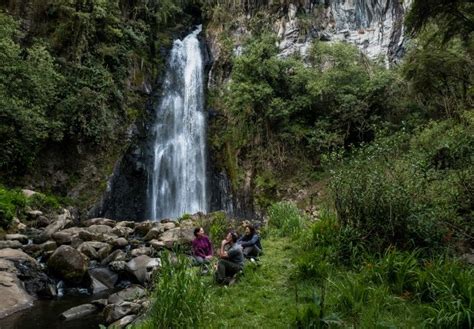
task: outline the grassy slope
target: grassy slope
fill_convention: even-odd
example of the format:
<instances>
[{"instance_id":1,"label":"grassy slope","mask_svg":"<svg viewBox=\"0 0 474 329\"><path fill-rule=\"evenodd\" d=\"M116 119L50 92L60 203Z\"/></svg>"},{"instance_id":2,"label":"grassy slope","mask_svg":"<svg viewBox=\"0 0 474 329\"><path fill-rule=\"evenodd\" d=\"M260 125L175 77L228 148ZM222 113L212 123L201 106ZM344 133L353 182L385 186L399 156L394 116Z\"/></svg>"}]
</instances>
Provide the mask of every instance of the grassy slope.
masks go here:
<instances>
[{"instance_id":1,"label":"grassy slope","mask_svg":"<svg viewBox=\"0 0 474 329\"><path fill-rule=\"evenodd\" d=\"M296 258L300 253L289 238L270 237L263 240L265 254L261 259L261 267L247 266L244 274L236 284L228 287L217 286L211 282L211 277L207 277L211 298L211 312L208 323L207 328L294 328L297 312L301 312L312 304L314 294L320 295L321 291L312 280L292 280L291 275L294 271ZM335 314L339 321L339 325L332 324L328 327L341 328L354 327L367 328L417 328L422 327L423 315L420 304L410 302L392 294L383 286L373 285L361 282L357 274L340 268L330 273L326 287L326 309L327 315ZM351 311L347 313L343 311L347 303L351 304ZM358 294L366 296L358 299Z\"/></svg>"},{"instance_id":2,"label":"grassy slope","mask_svg":"<svg viewBox=\"0 0 474 329\"><path fill-rule=\"evenodd\" d=\"M292 266L290 261L293 252L290 241L285 238L275 238L271 237L262 241L265 253L261 260L261 267L247 266L244 274L236 284L228 287L212 286L211 291L211 309L212 313L209 327L216 328L288 328L294 316L295 308L295 290L287 280Z\"/></svg>"}]
</instances>

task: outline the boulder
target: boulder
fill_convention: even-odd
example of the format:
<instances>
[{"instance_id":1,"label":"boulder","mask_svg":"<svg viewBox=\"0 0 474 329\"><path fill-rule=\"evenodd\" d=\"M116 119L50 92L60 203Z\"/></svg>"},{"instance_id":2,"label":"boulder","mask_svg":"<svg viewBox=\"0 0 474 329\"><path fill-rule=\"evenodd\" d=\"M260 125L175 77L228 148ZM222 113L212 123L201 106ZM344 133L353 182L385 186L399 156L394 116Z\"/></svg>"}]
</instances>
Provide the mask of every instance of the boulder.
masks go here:
<instances>
[{"instance_id":1,"label":"boulder","mask_svg":"<svg viewBox=\"0 0 474 329\"><path fill-rule=\"evenodd\" d=\"M100 241L102 240L102 236L103 235L99 234L92 233L86 230L82 231L78 234L78 236L79 238L84 241Z\"/></svg>"},{"instance_id":2,"label":"boulder","mask_svg":"<svg viewBox=\"0 0 474 329\"><path fill-rule=\"evenodd\" d=\"M127 267L127 263L124 261L113 261L109 263L110 270L111 269L116 272L120 273L125 271Z\"/></svg>"},{"instance_id":3,"label":"boulder","mask_svg":"<svg viewBox=\"0 0 474 329\"><path fill-rule=\"evenodd\" d=\"M63 213L57 217L57 219L46 227L43 232L39 237L40 242L44 242L51 239L53 234L61 230L72 223L71 216L68 210L64 209L63 208Z\"/></svg>"},{"instance_id":4,"label":"boulder","mask_svg":"<svg viewBox=\"0 0 474 329\"><path fill-rule=\"evenodd\" d=\"M28 242L28 238L26 235L20 234L6 234L5 236L5 240L14 241L18 241L23 244L27 244Z\"/></svg>"},{"instance_id":5,"label":"boulder","mask_svg":"<svg viewBox=\"0 0 474 329\"><path fill-rule=\"evenodd\" d=\"M43 250L41 246L42 245L33 244L29 244L31 245L26 245L22 246L22 250L29 255L35 258L37 258L41 254Z\"/></svg>"},{"instance_id":6,"label":"boulder","mask_svg":"<svg viewBox=\"0 0 474 329\"><path fill-rule=\"evenodd\" d=\"M176 228L177 226L175 222L167 222L163 223L162 221L161 226L162 226L164 231L165 231Z\"/></svg>"},{"instance_id":7,"label":"boulder","mask_svg":"<svg viewBox=\"0 0 474 329\"><path fill-rule=\"evenodd\" d=\"M35 227L40 228L47 227L50 223L51 225L51 220L45 216L39 216L39 217L35 219Z\"/></svg>"},{"instance_id":8,"label":"boulder","mask_svg":"<svg viewBox=\"0 0 474 329\"><path fill-rule=\"evenodd\" d=\"M7 248L3 249L0 249L0 259L9 260L7 261L17 262L28 263L32 266L39 266L38 262L33 258L28 255L24 252L20 250L16 249L12 249Z\"/></svg>"},{"instance_id":9,"label":"boulder","mask_svg":"<svg viewBox=\"0 0 474 329\"><path fill-rule=\"evenodd\" d=\"M79 319L95 313L98 312L98 307L92 304L84 304L69 309L61 314L60 317L62 319L68 321L75 319Z\"/></svg>"},{"instance_id":10,"label":"boulder","mask_svg":"<svg viewBox=\"0 0 474 329\"><path fill-rule=\"evenodd\" d=\"M118 248L122 248L126 247L129 244L126 238L121 237L119 238L114 240L112 243L113 246Z\"/></svg>"},{"instance_id":11,"label":"boulder","mask_svg":"<svg viewBox=\"0 0 474 329\"><path fill-rule=\"evenodd\" d=\"M153 228L153 223L150 221L143 221L145 222L138 223L136 224L134 232L139 235L144 236Z\"/></svg>"},{"instance_id":12,"label":"boulder","mask_svg":"<svg viewBox=\"0 0 474 329\"><path fill-rule=\"evenodd\" d=\"M70 246L63 245L58 248L51 256L48 261L48 266L51 271L58 276L66 281L71 283L76 284L81 282L87 270L88 261L87 257L80 252Z\"/></svg>"},{"instance_id":13,"label":"boulder","mask_svg":"<svg viewBox=\"0 0 474 329\"><path fill-rule=\"evenodd\" d=\"M127 227L133 229L135 228L136 223L132 221L121 221L116 224L116 227Z\"/></svg>"},{"instance_id":14,"label":"boulder","mask_svg":"<svg viewBox=\"0 0 474 329\"><path fill-rule=\"evenodd\" d=\"M3 296L0 299L0 319L5 317L16 312L32 306L34 298L28 294L23 288L21 282L15 274L10 272L2 271L0 274L0 296Z\"/></svg>"},{"instance_id":15,"label":"boulder","mask_svg":"<svg viewBox=\"0 0 474 329\"><path fill-rule=\"evenodd\" d=\"M126 259L126 253L121 250L115 250L106 257L101 263L102 265L106 265L114 261L125 261Z\"/></svg>"},{"instance_id":16,"label":"boulder","mask_svg":"<svg viewBox=\"0 0 474 329\"><path fill-rule=\"evenodd\" d=\"M28 198L34 195L35 194L36 194L38 193L34 191L29 189L22 189L22 192L24 196Z\"/></svg>"},{"instance_id":17,"label":"boulder","mask_svg":"<svg viewBox=\"0 0 474 329\"><path fill-rule=\"evenodd\" d=\"M95 224L90 226L86 229L91 233L96 234L111 234L113 229L112 228L112 227L105 225L99 225Z\"/></svg>"},{"instance_id":18,"label":"boulder","mask_svg":"<svg viewBox=\"0 0 474 329\"><path fill-rule=\"evenodd\" d=\"M150 229L144 238L145 241L149 241L154 239L158 239L162 234L164 232L164 228L160 225L160 226Z\"/></svg>"},{"instance_id":19,"label":"boulder","mask_svg":"<svg viewBox=\"0 0 474 329\"><path fill-rule=\"evenodd\" d=\"M85 241L76 249L85 255L92 259L101 260L107 257L109 254L112 248L109 244L103 242L95 241Z\"/></svg>"},{"instance_id":20,"label":"boulder","mask_svg":"<svg viewBox=\"0 0 474 329\"><path fill-rule=\"evenodd\" d=\"M164 249L166 245L163 241L160 241L155 239L150 241L149 242L150 246L156 250L159 250L157 251Z\"/></svg>"},{"instance_id":21,"label":"boulder","mask_svg":"<svg viewBox=\"0 0 474 329\"><path fill-rule=\"evenodd\" d=\"M161 262L159 258L152 258L146 255L142 255L134 258L127 263L126 267L126 271L134 277L138 282L143 284L149 280L153 271L161 266Z\"/></svg>"},{"instance_id":22,"label":"boulder","mask_svg":"<svg viewBox=\"0 0 474 329\"><path fill-rule=\"evenodd\" d=\"M72 234L67 232L60 231L52 234L51 238L58 244L60 245L67 244L71 244L72 238Z\"/></svg>"},{"instance_id":23,"label":"boulder","mask_svg":"<svg viewBox=\"0 0 474 329\"><path fill-rule=\"evenodd\" d=\"M146 291L142 286L138 285L132 285L132 286L113 294L108 297L108 303L111 304L119 304L125 301L134 301L140 299L145 296L146 296Z\"/></svg>"},{"instance_id":24,"label":"boulder","mask_svg":"<svg viewBox=\"0 0 474 329\"><path fill-rule=\"evenodd\" d=\"M126 327L134 321L137 317L136 315L128 315L114 322L109 326L112 328L117 329L121 329Z\"/></svg>"},{"instance_id":25,"label":"boulder","mask_svg":"<svg viewBox=\"0 0 474 329\"><path fill-rule=\"evenodd\" d=\"M94 293L104 290L111 289L115 287L115 285L118 280L118 275L109 269L107 268L95 268L88 271L90 277L95 284L96 282L97 290L94 286Z\"/></svg>"},{"instance_id":26,"label":"boulder","mask_svg":"<svg viewBox=\"0 0 474 329\"><path fill-rule=\"evenodd\" d=\"M89 227L93 225L104 225L108 226L113 227L117 224L116 223L114 220L105 218L94 218L84 221L83 224L84 226Z\"/></svg>"},{"instance_id":27,"label":"boulder","mask_svg":"<svg viewBox=\"0 0 474 329\"><path fill-rule=\"evenodd\" d=\"M20 241L13 240L9 240L7 241L0 241L0 249L10 248L13 249L17 249L22 248L22 243L18 242Z\"/></svg>"},{"instance_id":28,"label":"boulder","mask_svg":"<svg viewBox=\"0 0 474 329\"><path fill-rule=\"evenodd\" d=\"M148 247L139 247L141 248L133 249L131 252L131 254L134 258L135 257L143 255L151 256L152 255L154 250L152 248Z\"/></svg>"},{"instance_id":29,"label":"boulder","mask_svg":"<svg viewBox=\"0 0 474 329\"><path fill-rule=\"evenodd\" d=\"M49 240L44 243L40 245L41 250L44 252L53 251L57 249L57 243L54 241Z\"/></svg>"},{"instance_id":30,"label":"boulder","mask_svg":"<svg viewBox=\"0 0 474 329\"><path fill-rule=\"evenodd\" d=\"M112 233L119 237L129 238L128 237L129 235L133 233L134 230L132 228L128 227L115 227L112 231Z\"/></svg>"},{"instance_id":31,"label":"boulder","mask_svg":"<svg viewBox=\"0 0 474 329\"><path fill-rule=\"evenodd\" d=\"M175 244L191 244L194 238L194 229L192 228L176 228L165 231L159 238L159 240L164 242L165 243L167 247L171 247Z\"/></svg>"},{"instance_id":32,"label":"boulder","mask_svg":"<svg viewBox=\"0 0 474 329\"><path fill-rule=\"evenodd\" d=\"M25 277L28 275L34 275L39 268L37 261L19 249L0 249L0 297L0 319L20 310L30 307L33 303L33 297L24 289L25 285L19 280L18 276L23 277L29 281L31 277Z\"/></svg>"},{"instance_id":33,"label":"boulder","mask_svg":"<svg viewBox=\"0 0 474 329\"><path fill-rule=\"evenodd\" d=\"M42 212L38 210L31 210L26 212L27 218L30 220L36 220L41 216L43 216L43 212Z\"/></svg>"},{"instance_id":34,"label":"boulder","mask_svg":"<svg viewBox=\"0 0 474 329\"><path fill-rule=\"evenodd\" d=\"M102 310L108 303L108 300L106 299L99 299L91 301L91 305L92 304L96 306L100 309Z\"/></svg>"},{"instance_id":35,"label":"boulder","mask_svg":"<svg viewBox=\"0 0 474 329\"><path fill-rule=\"evenodd\" d=\"M127 315L131 314L135 314L139 312L141 308L141 305L136 303L130 302L123 302L119 304L108 304L104 309L104 315L106 323L111 323L117 320L122 318Z\"/></svg>"}]
</instances>

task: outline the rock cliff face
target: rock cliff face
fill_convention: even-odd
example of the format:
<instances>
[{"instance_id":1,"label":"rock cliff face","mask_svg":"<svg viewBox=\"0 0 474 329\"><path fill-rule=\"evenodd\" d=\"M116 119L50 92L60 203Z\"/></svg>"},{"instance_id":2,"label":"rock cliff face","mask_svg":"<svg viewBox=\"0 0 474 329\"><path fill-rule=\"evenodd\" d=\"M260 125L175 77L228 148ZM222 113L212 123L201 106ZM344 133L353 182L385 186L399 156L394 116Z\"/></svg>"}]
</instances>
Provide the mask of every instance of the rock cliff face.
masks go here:
<instances>
[{"instance_id":1,"label":"rock cliff face","mask_svg":"<svg viewBox=\"0 0 474 329\"><path fill-rule=\"evenodd\" d=\"M372 59L381 57L388 62L396 62L403 54L404 43L403 28L403 20L406 8L411 1L405 1L403 5L399 0L348 0L322 1L307 1L303 4L289 4L282 12L286 13L276 21L280 42L279 46L283 56L295 53L305 54L312 40L331 41L343 41L353 43Z\"/></svg>"},{"instance_id":2,"label":"rock cliff face","mask_svg":"<svg viewBox=\"0 0 474 329\"><path fill-rule=\"evenodd\" d=\"M269 0L267 1L252 1L241 4L228 5L226 17L213 17L208 23L206 36L214 63L209 73L209 88L221 88L229 79L232 69L231 55L238 55L242 52L246 38L255 34L255 26L265 25L276 35L281 58L295 54L306 57L314 41L327 42L345 42L354 44L371 59L381 60L388 66L399 61L404 53L406 39L403 32L403 20L407 9L412 1L387 0L294 0L277 2ZM254 189L253 163L241 164L246 173L245 186L231 186L224 169L218 167L223 165L216 163L216 168L222 170L214 187L218 191L213 195L220 195L217 204L231 214L240 217L255 216L252 193ZM229 40L232 48L229 52Z\"/></svg>"}]
</instances>

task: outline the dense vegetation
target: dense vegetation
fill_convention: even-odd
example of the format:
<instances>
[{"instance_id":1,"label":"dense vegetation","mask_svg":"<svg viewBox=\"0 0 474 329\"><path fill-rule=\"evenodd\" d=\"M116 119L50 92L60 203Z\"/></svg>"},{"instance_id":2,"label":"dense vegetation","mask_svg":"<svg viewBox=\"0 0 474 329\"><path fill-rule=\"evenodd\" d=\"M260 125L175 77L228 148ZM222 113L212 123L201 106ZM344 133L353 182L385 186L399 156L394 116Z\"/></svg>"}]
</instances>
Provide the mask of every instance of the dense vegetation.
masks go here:
<instances>
[{"instance_id":1,"label":"dense vegetation","mask_svg":"<svg viewBox=\"0 0 474 329\"><path fill-rule=\"evenodd\" d=\"M165 60L165 52L175 35L184 29L193 18L184 11L191 5L191 1L71 1L53 0L16 2L18 1L0 1L0 43L2 48L0 70L0 170L6 180L9 175L19 176L31 168L40 150L50 148L52 144L67 146L69 151L75 146L107 152L113 143L124 135L127 128L136 118L145 114L146 99ZM175 24L178 19L183 25Z\"/></svg>"},{"instance_id":2,"label":"dense vegetation","mask_svg":"<svg viewBox=\"0 0 474 329\"><path fill-rule=\"evenodd\" d=\"M401 327L472 328L474 320L474 270L459 257L473 249L474 185L473 46L473 5L471 1L415 0L406 22L413 39L401 65L387 69L383 63L372 62L351 45L315 42L308 58L279 58L266 1L203 1L202 6L209 30L218 31L221 56L214 73L224 83L209 90L209 105L217 115L211 124L211 146L221 167L228 172L236 191L249 182L258 208L270 217L265 257L261 272L249 270L239 287L226 290L209 285L207 290L196 273L188 271L184 260L174 267L167 263L158 282L150 317L155 320L142 326L206 326L205 320L221 326L235 325L233 306L241 313L255 315L245 323L257 327L258 312L273 314L267 324L274 325L283 304L287 309L285 325L303 328L348 327ZM156 75L164 58L159 54L170 43L176 17L191 19L186 13L194 2L152 1L76 1L39 1L29 10L29 19L18 23L13 19L27 10L13 2L0 2L5 11L0 12L0 171L16 175L32 167L40 150L56 143L104 147L117 139L137 116L143 115L144 86ZM15 215L22 217L28 202L20 193L2 188L0 192L0 225L6 227ZM240 22L236 19L243 12L249 16L242 54L235 56L233 33ZM298 206L311 210L307 217L291 203L278 203L282 199L297 199L296 191L310 187L315 182L318 189L299 199ZM222 218L210 228L214 238L224 233L226 223ZM248 298L244 289L257 289L257 297L271 302L261 304ZM316 192L325 197L315 201L320 213L313 213ZM245 304L236 307L235 297ZM200 304L194 313L189 307ZM213 313L205 315L207 305Z\"/></svg>"}]
</instances>

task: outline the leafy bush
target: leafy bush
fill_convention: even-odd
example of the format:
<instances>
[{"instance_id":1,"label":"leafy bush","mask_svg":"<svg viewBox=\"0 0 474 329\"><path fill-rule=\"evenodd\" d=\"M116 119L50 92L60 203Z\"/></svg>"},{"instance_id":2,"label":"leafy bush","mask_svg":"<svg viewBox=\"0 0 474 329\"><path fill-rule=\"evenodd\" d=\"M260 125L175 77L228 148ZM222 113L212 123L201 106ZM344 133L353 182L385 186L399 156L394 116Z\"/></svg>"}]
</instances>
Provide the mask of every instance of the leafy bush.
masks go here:
<instances>
[{"instance_id":1,"label":"leafy bush","mask_svg":"<svg viewBox=\"0 0 474 329\"><path fill-rule=\"evenodd\" d=\"M294 237L298 236L301 232L304 226L304 219L300 211L294 204L287 202L280 202L274 204L270 207L268 211L269 221L269 225L275 229L278 235L283 236L287 236Z\"/></svg>"},{"instance_id":2,"label":"leafy bush","mask_svg":"<svg viewBox=\"0 0 474 329\"><path fill-rule=\"evenodd\" d=\"M472 196L474 177L473 164L474 140L473 125L467 121L459 123L452 120L438 123L432 123L412 135L402 132L392 136L382 138L354 152L348 161L341 157L331 164L339 163L340 167L333 172L330 186L341 227L351 228L358 236L361 242L376 250L384 249L392 244L405 248L410 248L414 246L439 247L457 236L469 236L472 228L469 224L473 209Z\"/></svg>"},{"instance_id":3,"label":"leafy bush","mask_svg":"<svg viewBox=\"0 0 474 329\"><path fill-rule=\"evenodd\" d=\"M21 191L13 190L9 190L1 186L0 187L0 227L5 229L9 226L14 216L17 216L19 212L23 210L27 203L26 197L22 193Z\"/></svg>"},{"instance_id":4,"label":"leafy bush","mask_svg":"<svg viewBox=\"0 0 474 329\"><path fill-rule=\"evenodd\" d=\"M203 327L206 322L206 315L209 305L209 297L206 286L197 272L190 268L190 262L185 256L178 256L176 262L172 261L169 253L164 253L161 258L162 262L162 266L155 280L155 288L152 301L152 305L147 318L144 322L139 324L136 328L146 329L157 328L196 328Z\"/></svg>"}]
</instances>

